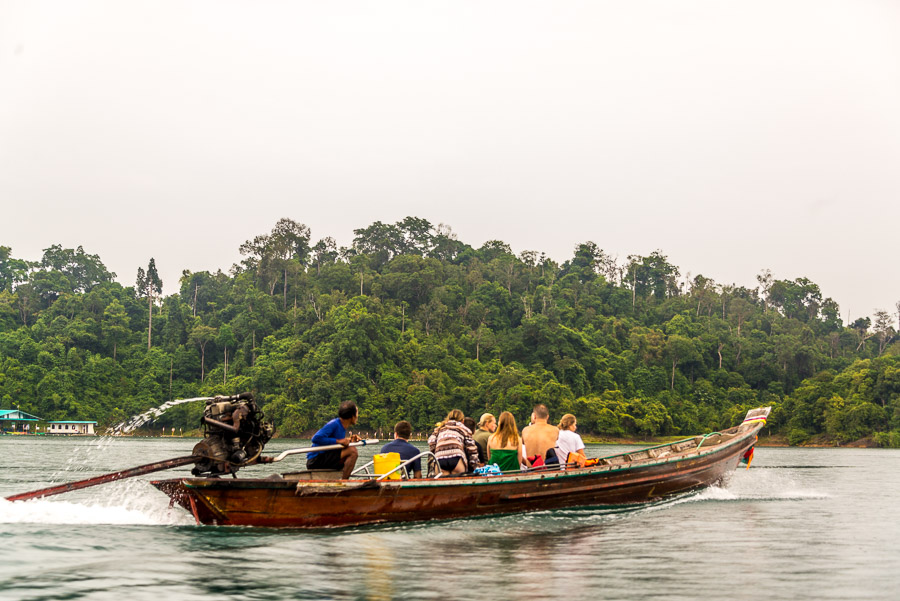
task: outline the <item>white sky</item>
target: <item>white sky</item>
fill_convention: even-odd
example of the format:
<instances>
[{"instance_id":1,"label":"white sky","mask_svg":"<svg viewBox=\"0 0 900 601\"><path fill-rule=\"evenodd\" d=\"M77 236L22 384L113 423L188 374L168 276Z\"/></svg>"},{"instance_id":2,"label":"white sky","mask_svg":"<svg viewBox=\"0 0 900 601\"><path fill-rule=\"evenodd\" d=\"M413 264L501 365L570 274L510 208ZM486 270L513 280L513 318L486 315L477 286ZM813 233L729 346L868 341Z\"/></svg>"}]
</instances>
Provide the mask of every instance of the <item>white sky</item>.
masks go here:
<instances>
[{"instance_id":1,"label":"white sky","mask_svg":"<svg viewBox=\"0 0 900 601\"><path fill-rule=\"evenodd\" d=\"M364 2L56 2L0 0L0 240L15 256L36 260L49 245L85 246L130 286L137 268L155 257L168 294L175 291L181 270L227 269L238 260L240 242L271 229L278 217L289 217L311 226L314 240L329 235L348 246L354 229L411 215L451 225L462 240L478 247L487 239L504 239L517 252L533 248L565 261L577 243L590 240L619 258L660 249L683 271L752 287L764 267L780 279L809 277L855 318L881 308L893 312L900 295L897 261L900 206L900 3L893 1L795 1L439 2L375 0Z\"/></svg>"}]
</instances>

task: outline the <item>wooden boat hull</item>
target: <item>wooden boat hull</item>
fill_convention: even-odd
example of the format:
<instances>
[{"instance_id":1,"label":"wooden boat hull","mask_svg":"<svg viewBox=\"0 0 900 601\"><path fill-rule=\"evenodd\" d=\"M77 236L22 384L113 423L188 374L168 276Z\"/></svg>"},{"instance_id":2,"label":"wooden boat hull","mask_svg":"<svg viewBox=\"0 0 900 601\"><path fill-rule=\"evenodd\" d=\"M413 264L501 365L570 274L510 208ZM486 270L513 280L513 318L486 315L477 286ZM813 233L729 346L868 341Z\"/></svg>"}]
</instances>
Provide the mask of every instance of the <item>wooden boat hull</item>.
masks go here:
<instances>
[{"instance_id":1,"label":"wooden boat hull","mask_svg":"<svg viewBox=\"0 0 900 601\"><path fill-rule=\"evenodd\" d=\"M190 511L201 524L307 528L336 527L378 523L446 519L574 507L611 506L644 503L715 484L736 467L743 456L756 441L762 423L733 429L732 439L725 443L667 457L652 457L615 464L558 472L532 472L518 475L394 481L297 481L265 479L184 478L156 481L152 484Z\"/></svg>"}]
</instances>

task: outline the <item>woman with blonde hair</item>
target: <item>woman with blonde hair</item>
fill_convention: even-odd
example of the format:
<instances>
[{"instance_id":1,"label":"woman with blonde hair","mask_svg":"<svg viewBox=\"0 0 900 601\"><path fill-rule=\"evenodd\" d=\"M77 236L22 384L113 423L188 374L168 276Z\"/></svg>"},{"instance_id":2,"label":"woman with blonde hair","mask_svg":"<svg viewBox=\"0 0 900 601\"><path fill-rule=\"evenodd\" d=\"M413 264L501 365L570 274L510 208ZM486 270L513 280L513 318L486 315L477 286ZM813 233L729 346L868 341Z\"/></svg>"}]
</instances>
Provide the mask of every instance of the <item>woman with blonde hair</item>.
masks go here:
<instances>
[{"instance_id":1,"label":"woman with blonde hair","mask_svg":"<svg viewBox=\"0 0 900 601\"><path fill-rule=\"evenodd\" d=\"M464 415L461 410L453 409L448 414L444 422L439 423L428 440L429 448L436 457L443 475L463 474L479 466L477 446L472 437L472 431L463 424Z\"/></svg>"},{"instance_id":2,"label":"woman with blonde hair","mask_svg":"<svg viewBox=\"0 0 900 601\"><path fill-rule=\"evenodd\" d=\"M523 442L518 432L514 416L509 411L505 411L500 414L497 429L488 439L488 460L497 464L501 471L510 471L519 469L523 466L528 466L523 450Z\"/></svg>"},{"instance_id":3,"label":"woman with blonde hair","mask_svg":"<svg viewBox=\"0 0 900 601\"><path fill-rule=\"evenodd\" d=\"M497 426L496 418L490 413L484 413L481 417L476 429L473 434L473 438L479 450L479 457L482 463L487 463L488 454L487 447L488 440L491 435L496 430Z\"/></svg>"},{"instance_id":4,"label":"woman with blonde hair","mask_svg":"<svg viewBox=\"0 0 900 601\"><path fill-rule=\"evenodd\" d=\"M577 420L575 416L571 414L565 414L561 419L558 426L560 430L557 441L557 454L561 464L576 463L579 465L583 465L585 458L585 446L580 436L575 433L577 425Z\"/></svg>"}]
</instances>

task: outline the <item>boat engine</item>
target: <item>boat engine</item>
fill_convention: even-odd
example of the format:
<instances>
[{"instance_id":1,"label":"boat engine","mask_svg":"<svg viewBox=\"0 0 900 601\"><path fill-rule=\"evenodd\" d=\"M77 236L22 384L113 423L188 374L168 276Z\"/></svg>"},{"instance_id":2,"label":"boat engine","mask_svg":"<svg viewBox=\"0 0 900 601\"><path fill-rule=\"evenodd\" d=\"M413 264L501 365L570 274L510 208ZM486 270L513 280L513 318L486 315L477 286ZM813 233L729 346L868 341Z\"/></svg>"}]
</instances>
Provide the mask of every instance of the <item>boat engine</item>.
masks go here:
<instances>
[{"instance_id":1,"label":"boat engine","mask_svg":"<svg viewBox=\"0 0 900 601\"><path fill-rule=\"evenodd\" d=\"M195 476L216 476L229 473L234 475L239 468L256 463L266 463L266 458L260 456L265 445L274 435L275 429L272 423L264 420L264 414L256 404L252 393L247 392L232 396L218 396L207 401L201 420L204 428L204 439L195 445L192 454L198 458L192 471Z\"/></svg>"}]
</instances>

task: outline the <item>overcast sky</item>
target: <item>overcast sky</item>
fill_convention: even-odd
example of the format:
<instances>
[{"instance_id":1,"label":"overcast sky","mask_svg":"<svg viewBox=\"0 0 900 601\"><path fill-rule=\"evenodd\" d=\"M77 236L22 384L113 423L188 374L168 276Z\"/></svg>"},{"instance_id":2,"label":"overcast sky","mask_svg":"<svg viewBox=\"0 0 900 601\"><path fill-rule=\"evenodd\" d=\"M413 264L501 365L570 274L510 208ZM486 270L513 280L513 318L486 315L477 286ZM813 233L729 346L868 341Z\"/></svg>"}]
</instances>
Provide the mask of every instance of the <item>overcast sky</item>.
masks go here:
<instances>
[{"instance_id":1,"label":"overcast sky","mask_svg":"<svg viewBox=\"0 0 900 601\"><path fill-rule=\"evenodd\" d=\"M56 2L0 0L0 242L20 258L39 259L44 248L56 243L97 253L126 286L133 284L136 270L154 256L168 294L176 291L181 270L226 270L239 259L238 244L271 228L280 216L310 225L314 240L328 235L349 246L353 229L414 215L451 226L462 241L477 247L489 239L502 239L517 252L534 248L564 262L576 244L590 239L619 259L660 249L683 271L754 288L756 274L768 267L777 279L810 278L855 318L883 308L892 312L900 296L897 262L900 219L900 1L754 1L478 2L379 1L355 2Z\"/></svg>"}]
</instances>

